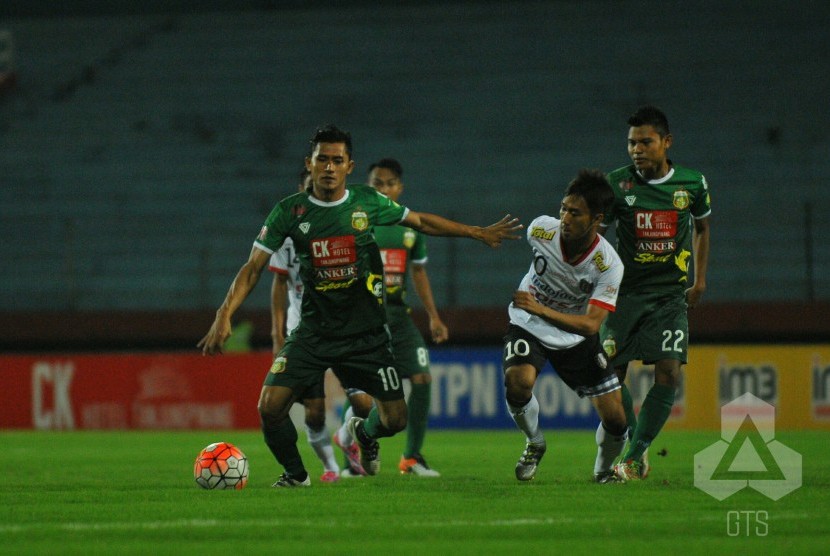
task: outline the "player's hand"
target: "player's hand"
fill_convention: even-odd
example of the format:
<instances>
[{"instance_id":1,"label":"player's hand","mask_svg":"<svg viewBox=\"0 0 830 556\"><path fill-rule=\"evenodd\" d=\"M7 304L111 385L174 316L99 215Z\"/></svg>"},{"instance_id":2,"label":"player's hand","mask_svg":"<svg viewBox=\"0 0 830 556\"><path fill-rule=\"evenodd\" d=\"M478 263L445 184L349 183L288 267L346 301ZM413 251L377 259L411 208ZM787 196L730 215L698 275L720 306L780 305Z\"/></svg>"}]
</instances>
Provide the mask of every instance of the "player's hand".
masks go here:
<instances>
[{"instance_id":1,"label":"player's hand","mask_svg":"<svg viewBox=\"0 0 830 556\"><path fill-rule=\"evenodd\" d=\"M197 347L201 348L203 355L211 355L223 353L223 346L225 342L231 335L231 324L229 319L224 318L217 316L213 324L207 334L197 343Z\"/></svg>"},{"instance_id":2,"label":"player's hand","mask_svg":"<svg viewBox=\"0 0 830 556\"><path fill-rule=\"evenodd\" d=\"M536 300L534 296L531 292L518 290L513 293L513 303L515 307L522 309L533 315L541 316L544 309L544 306Z\"/></svg>"},{"instance_id":3,"label":"player's hand","mask_svg":"<svg viewBox=\"0 0 830 556\"><path fill-rule=\"evenodd\" d=\"M441 320L440 318L431 318L429 325L432 340L436 344L440 344L447 340L449 336L447 327Z\"/></svg>"},{"instance_id":4,"label":"player's hand","mask_svg":"<svg viewBox=\"0 0 830 556\"><path fill-rule=\"evenodd\" d=\"M494 248L499 247L502 241L506 239L515 240L521 238L515 233L523 228L518 219L512 217L508 214L499 221L486 227L482 228L482 236L481 240L489 246Z\"/></svg>"},{"instance_id":5,"label":"player's hand","mask_svg":"<svg viewBox=\"0 0 830 556\"><path fill-rule=\"evenodd\" d=\"M686 302L689 309L693 308L698 305L700 301L705 290L705 287L699 287L697 284L686 290L685 294L686 296Z\"/></svg>"}]
</instances>

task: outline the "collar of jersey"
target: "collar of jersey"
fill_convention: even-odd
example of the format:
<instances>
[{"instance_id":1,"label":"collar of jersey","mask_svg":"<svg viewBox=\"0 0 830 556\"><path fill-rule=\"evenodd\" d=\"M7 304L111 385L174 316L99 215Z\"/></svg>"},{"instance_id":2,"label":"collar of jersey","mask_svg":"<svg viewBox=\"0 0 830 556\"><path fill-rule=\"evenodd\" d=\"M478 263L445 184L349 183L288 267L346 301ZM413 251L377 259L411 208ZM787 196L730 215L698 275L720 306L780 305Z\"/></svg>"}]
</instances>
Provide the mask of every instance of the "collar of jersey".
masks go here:
<instances>
[{"instance_id":1,"label":"collar of jersey","mask_svg":"<svg viewBox=\"0 0 830 556\"><path fill-rule=\"evenodd\" d=\"M309 201L312 203L322 207L331 207L339 205L347 201L351 193L351 190L347 188L343 197L336 201L328 202L322 201L318 199L309 193L308 196Z\"/></svg>"},{"instance_id":2,"label":"collar of jersey","mask_svg":"<svg viewBox=\"0 0 830 556\"><path fill-rule=\"evenodd\" d=\"M671 179L676 169L672 166L668 172L664 177L658 179L652 180L646 180L639 171L636 172L639 177L645 181L650 184L655 184L655 185L664 183Z\"/></svg>"}]
</instances>

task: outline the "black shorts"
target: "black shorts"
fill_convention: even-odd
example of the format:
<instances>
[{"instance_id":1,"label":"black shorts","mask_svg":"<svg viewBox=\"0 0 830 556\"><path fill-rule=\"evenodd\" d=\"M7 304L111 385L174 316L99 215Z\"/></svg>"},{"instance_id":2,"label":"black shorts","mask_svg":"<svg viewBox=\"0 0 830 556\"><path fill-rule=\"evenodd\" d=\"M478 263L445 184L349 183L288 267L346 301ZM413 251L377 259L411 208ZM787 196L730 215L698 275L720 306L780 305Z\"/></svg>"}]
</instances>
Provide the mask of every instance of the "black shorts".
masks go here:
<instances>
[{"instance_id":1,"label":"black shorts","mask_svg":"<svg viewBox=\"0 0 830 556\"><path fill-rule=\"evenodd\" d=\"M554 350L545 346L531 333L518 326L511 324L504 339L503 364L503 371L514 365L529 364L535 368L538 374L548 361L567 385L581 397L597 397L621 388L620 383L600 343L598 334L589 337L573 347L562 350Z\"/></svg>"}]
</instances>

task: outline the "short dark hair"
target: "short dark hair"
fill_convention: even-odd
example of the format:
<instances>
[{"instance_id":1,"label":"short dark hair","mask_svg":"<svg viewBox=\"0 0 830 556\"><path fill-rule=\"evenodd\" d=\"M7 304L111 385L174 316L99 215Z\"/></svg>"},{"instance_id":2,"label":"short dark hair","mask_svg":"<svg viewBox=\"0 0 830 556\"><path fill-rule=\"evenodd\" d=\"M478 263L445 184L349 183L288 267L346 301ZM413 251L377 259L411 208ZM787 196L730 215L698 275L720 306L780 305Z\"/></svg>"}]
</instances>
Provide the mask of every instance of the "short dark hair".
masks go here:
<instances>
[{"instance_id":1,"label":"short dark hair","mask_svg":"<svg viewBox=\"0 0 830 556\"><path fill-rule=\"evenodd\" d=\"M396 175L399 179L402 178L403 170L402 166L398 160L391 158L384 158L376 162L371 164L368 169L368 173L370 173L376 168L384 168L389 170Z\"/></svg>"},{"instance_id":2,"label":"short dark hair","mask_svg":"<svg viewBox=\"0 0 830 556\"><path fill-rule=\"evenodd\" d=\"M653 127L661 137L665 137L670 134L669 124L666 115L658 108L652 105L643 105L635 113L630 116L627 123L633 127L637 127L645 125L649 125Z\"/></svg>"},{"instance_id":3,"label":"short dark hair","mask_svg":"<svg viewBox=\"0 0 830 556\"><path fill-rule=\"evenodd\" d=\"M599 214L607 214L614 200L614 193L605 175L601 171L594 169L584 168L579 171L577 176L569 183L565 191L565 196L574 195L582 197L585 201L592 216Z\"/></svg>"},{"instance_id":4,"label":"short dark hair","mask_svg":"<svg viewBox=\"0 0 830 556\"><path fill-rule=\"evenodd\" d=\"M347 131L342 130L332 124L328 124L318 128L309 143L309 153L313 153L316 146L320 143L344 143L346 148L346 154L352 159L352 141L351 134Z\"/></svg>"}]
</instances>

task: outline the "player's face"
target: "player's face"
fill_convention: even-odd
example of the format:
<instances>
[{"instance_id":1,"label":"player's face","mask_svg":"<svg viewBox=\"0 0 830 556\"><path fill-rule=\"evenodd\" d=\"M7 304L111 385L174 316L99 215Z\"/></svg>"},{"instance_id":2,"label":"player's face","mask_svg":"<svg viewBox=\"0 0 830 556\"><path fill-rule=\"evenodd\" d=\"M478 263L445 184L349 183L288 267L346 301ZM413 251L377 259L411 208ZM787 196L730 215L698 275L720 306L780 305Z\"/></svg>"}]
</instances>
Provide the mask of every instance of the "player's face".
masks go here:
<instances>
[{"instance_id":1,"label":"player's face","mask_svg":"<svg viewBox=\"0 0 830 556\"><path fill-rule=\"evenodd\" d=\"M570 243L577 242L583 239L589 239L593 240L592 234L596 234L596 226L599 221L599 215L592 217L589 209L583 197L576 195L568 195L563 199L560 209L560 233L563 240Z\"/></svg>"},{"instance_id":2,"label":"player's face","mask_svg":"<svg viewBox=\"0 0 830 556\"><path fill-rule=\"evenodd\" d=\"M403 189L403 185L399 177L389 169L385 168L376 167L369 173L369 184L379 192L385 195L394 201L397 201Z\"/></svg>"},{"instance_id":3,"label":"player's face","mask_svg":"<svg viewBox=\"0 0 830 556\"><path fill-rule=\"evenodd\" d=\"M630 127L628 137L628 153L638 171L647 179L657 179L665 176L669 169L667 153L672 141L672 136L669 134L664 137L660 136L653 126L649 125Z\"/></svg>"},{"instance_id":4,"label":"player's face","mask_svg":"<svg viewBox=\"0 0 830 556\"><path fill-rule=\"evenodd\" d=\"M316 145L310 158L306 158L306 167L311 173L311 178L315 192L325 197L337 196L337 194L345 190L346 177L353 171L354 163L347 153L345 143L321 143Z\"/></svg>"}]
</instances>

